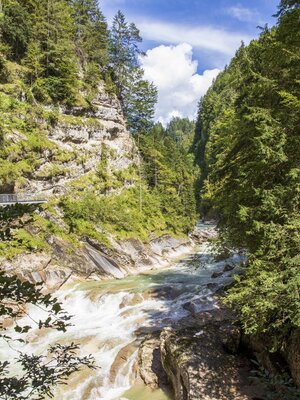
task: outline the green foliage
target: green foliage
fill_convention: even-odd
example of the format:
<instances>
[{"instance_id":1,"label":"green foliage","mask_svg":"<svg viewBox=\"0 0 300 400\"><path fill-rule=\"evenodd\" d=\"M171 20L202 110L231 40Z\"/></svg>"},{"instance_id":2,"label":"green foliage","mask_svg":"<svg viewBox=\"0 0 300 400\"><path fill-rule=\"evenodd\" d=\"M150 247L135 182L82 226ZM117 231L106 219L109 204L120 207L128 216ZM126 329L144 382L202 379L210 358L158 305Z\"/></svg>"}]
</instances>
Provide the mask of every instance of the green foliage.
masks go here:
<instances>
[{"instance_id":1,"label":"green foliage","mask_svg":"<svg viewBox=\"0 0 300 400\"><path fill-rule=\"evenodd\" d=\"M96 0L71 0L72 10L75 23L75 38L76 52L78 55L81 67L84 72L84 83L94 88L102 77L101 70L103 67L107 65L108 57L108 36L107 25L104 17L99 8Z\"/></svg>"},{"instance_id":2,"label":"green foliage","mask_svg":"<svg viewBox=\"0 0 300 400\"><path fill-rule=\"evenodd\" d=\"M0 187L5 188L11 186L17 185L21 186L24 181L33 171L39 164L39 160L42 152L48 149L52 151L55 147L54 143L48 140L46 132L48 127L46 121L47 115L43 115L43 111L39 107L30 105L17 100L12 96L0 93L0 110L1 114L0 121L0 138L1 142L0 155ZM41 123L40 119L44 117L46 122Z\"/></svg>"},{"instance_id":3,"label":"green foliage","mask_svg":"<svg viewBox=\"0 0 300 400\"><path fill-rule=\"evenodd\" d=\"M9 62L17 63L25 67L21 79L26 86L26 98L35 102L73 105L79 102L77 91L81 90L88 98L101 79L103 69L108 63L107 49L108 43L108 34L105 20L95 0L32 0L24 2L23 0L6 0L3 4L3 12L0 22L0 45L2 50L1 57L1 82L6 83L12 78L7 67Z\"/></svg>"},{"instance_id":4,"label":"green foliage","mask_svg":"<svg viewBox=\"0 0 300 400\"><path fill-rule=\"evenodd\" d=\"M47 249L46 234L57 235L77 245L84 236L93 237L108 245L108 237L111 233L121 237L139 237L146 241L151 236L166 232L177 234L188 233L196 219L194 192L193 188L196 171L193 158L189 151L194 124L187 120L177 119L171 122L166 133L161 126L151 130L157 92L155 87L145 80L138 58L142 54L138 48L141 38L135 25L127 23L123 14L119 12L115 18L109 39L105 20L95 0L6 0L0 23L1 62L0 83L0 191L11 191L24 187L33 176L44 181L68 174L70 161L79 164L88 157L87 153L76 150L62 150L47 138L48 133L57 123L67 126L84 126L92 130L102 128L98 118L61 114L59 110L74 105L84 111L92 111L92 101L100 79L104 77L107 91L120 96L131 132L142 135L139 143L141 154L139 164L120 171L110 171L110 162L115 156L103 144L101 158L94 170L73 181L68 188L70 194L61 203L67 225L65 230L52 221L47 222L35 212L28 224L17 226L0 246L0 253L10 257L26 250L35 251ZM46 166L40 167L45 157L47 161ZM157 134L157 129L164 132Z\"/></svg>"},{"instance_id":5,"label":"green foliage","mask_svg":"<svg viewBox=\"0 0 300 400\"><path fill-rule=\"evenodd\" d=\"M157 101L157 89L153 84L143 79L143 69L136 67L131 70L130 76L122 93L123 108L130 131L134 134L136 134L149 131L153 125L154 111L154 106Z\"/></svg>"},{"instance_id":6,"label":"green foliage","mask_svg":"<svg viewBox=\"0 0 300 400\"><path fill-rule=\"evenodd\" d=\"M34 220L33 213L37 206L29 206L20 204L15 206L0 208L0 257L4 257L8 259L12 258L17 255L26 251L36 252L44 250L48 248L48 246L45 240L45 236L44 232L32 232L30 228Z\"/></svg>"},{"instance_id":7,"label":"green foliage","mask_svg":"<svg viewBox=\"0 0 300 400\"><path fill-rule=\"evenodd\" d=\"M79 346L72 343L68 345L55 344L50 346L46 354L38 355L29 354L16 350L16 358L0 363L0 395L3 400L20 400L25 399L40 400L46 397L53 397L53 390L56 385L65 383L69 376L78 371L83 367L94 368L94 360L92 356L78 357ZM22 281L16 276L8 276L0 271L0 301L1 331L0 340L5 342L12 350L17 342L26 343L22 336L34 328L32 324L28 325L19 325L18 318L22 317L25 309L29 305L35 306L44 311L45 318L35 322L37 329L53 329L64 332L69 325L70 316L62 308L61 303L49 294L43 295L41 285L35 285L27 281ZM16 334L12 337L5 329L3 323L8 320L13 322L13 328ZM20 367L21 372L16 375L16 366Z\"/></svg>"},{"instance_id":8,"label":"green foliage","mask_svg":"<svg viewBox=\"0 0 300 400\"><path fill-rule=\"evenodd\" d=\"M70 231L79 234L88 235L101 240L104 236L100 237L95 227L99 227L100 231L114 234L116 237L122 239L132 237L136 237L146 241L152 233L158 234L166 229L163 216L161 213L158 200L152 196L145 190L143 189L144 207L140 210L139 195L139 190L136 188L124 189L120 195L115 195L97 196L92 192L88 192L75 201L72 197L67 197L61 201L61 205L64 210L66 221L70 227Z\"/></svg>"},{"instance_id":9,"label":"green foliage","mask_svg":"<svg viewBox=\"0 0 300 400\"><path fill-rule=\"evenodd\" d=\"M196 178L199 172L197 167L195 167L194 158L188 149L190 148L194 124L190 123L190 131L182 131L181 128L187 122L177 119L170 122L165 131L161 124L156 124L151 132L140 136L138 143L143 159L143 170L142 174L155 195L159 197L162 210L169 228L174 231L179 231L187 233L195 223L197 218L195 194L194 190ZM186 138L178 142L176 134ZM190 141L188 146L189 137Z\"/></svg>"},{"instance_id":10,"label":"green foliage","mask_svg":"<svg viewBox=\"0 0 300 400\"><path fill-rule=\"evenodd\" d=\"M201 100L196 139L194 144L202 171L200 190L202 197L202 211L206 213L212 212L218 216L221 236L228 246L245 248L248 254L248 266L244 274L238 278L237 283L229 292L227 299L239 313L246 333L268 332L274 338L277 348L283 344L282 340L291 330L300 326L299 284L300 222L300 181L299 166L300 86L299 82L300 64L300 35L299 24L300 10L296 3L283 1L277 26L271 30L265 29L259 38L246 47L242 46L229 66L218 78L205 97Z\"/></svg>"},{"instance_id":11,"label":"green foliage","mask_svg":"<svg viewBox=\"0 0 300 400\"><path fill-rule=\"evenodd\" d=\"M3 3L2 11L3 13L3 18L1 18L1 23L0 27L2 35L3 44L9 48L8 53L10 57L19 61L25 55L27 48L30 32L30 17L28 8L20 2L16 0L8 0Z\"/></svg>"},{"instance_id":12,"label":"green foliage","mask_svg":"<svg viewBox=\"0 0 300 400\"><path fill-rule=\"evenodd\" d=\"M140 66L138 57L143 54L139 49L137 44L143 41L138 30L134 23L128 24L123 13L119 10L114 18L112 28L110 33L109 50L110 65L112 66L112 75L114 78L117 93L121 101L124 113L127 120L129 129L133 133L145 132L151 128L153 122L154 108L157 101L157 90L154 85L143 78L144 72ZM108 90L113 90L109 80L110 74L108 77Z\"/></svg>"},{"instance_id":13,"label":"green foliage","mask_svg":"<svg viewBox=\"0 0 300 400\"><path fill-rule=\"evenodd\" d=\"M195 128L195 122L190 120L187 118L173 117L169 123L166 129L166 133L176 142L181 144L185 149L185 150L189 152L191 148L191 144L194 138Z\"/></svg>"},{"instance_id":14,"label":"green foliage","mask_svg":"<svg viewBox=\"0 0 300 400\"><path fill-rule=\"evenodd\" d=\"M60 205L63 210L70 234L75 234L81 237L87 236L95 238L104 244L108 244L107 235L111 234L120 239L134 237L147 241L152 237L167 233L182 235L188 233L194 225L197 218L194 189L195 180L199 170L194 164L194 157L187 151L188 145L184 138L181 143L174 139L173 128L178 132L184 123L177 119L177 126L174 122L165 130L159 123L149 134L139 135L138 143L143 161L140 166L132 166L125 170L113 173L108 170L109 157L112 157L106 146L102 147L101 160L98 164L96 174L91 174L83 180L80 179L72 184L72 193L61 200ZM192 130L187 134L192 139ZM190 128L193 129L194 125L190 122Z\"/></svg>"}]
</instances>

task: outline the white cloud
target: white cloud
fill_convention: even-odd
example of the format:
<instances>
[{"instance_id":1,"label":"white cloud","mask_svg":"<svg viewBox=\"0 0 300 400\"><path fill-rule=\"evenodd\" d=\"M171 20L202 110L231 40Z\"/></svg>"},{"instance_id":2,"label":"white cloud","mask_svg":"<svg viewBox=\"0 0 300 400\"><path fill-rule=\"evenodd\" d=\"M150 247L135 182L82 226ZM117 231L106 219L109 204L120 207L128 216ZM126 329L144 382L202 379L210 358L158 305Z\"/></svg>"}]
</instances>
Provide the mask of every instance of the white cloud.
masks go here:
<instances>
[{"instance_id":1,"label":"white cloud","mask_svg":"<svg viewBox=\"0 0 300 400\"><path fill-rule=\"evenodd\" d=\"M168 122L173 116L177 116L195 118L196 114L198 101L202 95L204 95L214 79L220 71L219 69L205 70L202 75L197 73L198 62L193 59L193 49L191 45L186 43L182 43L175 46L168 46L162 45L147 51L147 56L141 59L142 65L145 72L145 77L156 85L159 93L156 114L156 119L164 123Z\"/></svg>"},{"instance_id":2,"label":"white cloud","mask_svg":"<svg viewBox=\"0 0 300 400\"><path fill-rule=\"evenodd\" d=\"M234 6L227 8L226 13L241 21L246 22L255 22L260 23L261 21L261 17L258 11L257 10L253 10L237 5L238 6Z\"/></svg>"},{"instance_id":3,"label":"white cloud","mask_svg":"<svg viewBox=\"0 0 300 400\"><path fill-rule=\"evenodd\" d=\"M141 32L143 38L146 39L169 44L177 44L185 42L190 44L195 48L212 52L217 52L231 56L240 45L243 40L246 44L252 39L244 33L232 32L210 26L198 26L198 27L148 20L137 20L137 25Z\"/></svg>"}]
</instances>

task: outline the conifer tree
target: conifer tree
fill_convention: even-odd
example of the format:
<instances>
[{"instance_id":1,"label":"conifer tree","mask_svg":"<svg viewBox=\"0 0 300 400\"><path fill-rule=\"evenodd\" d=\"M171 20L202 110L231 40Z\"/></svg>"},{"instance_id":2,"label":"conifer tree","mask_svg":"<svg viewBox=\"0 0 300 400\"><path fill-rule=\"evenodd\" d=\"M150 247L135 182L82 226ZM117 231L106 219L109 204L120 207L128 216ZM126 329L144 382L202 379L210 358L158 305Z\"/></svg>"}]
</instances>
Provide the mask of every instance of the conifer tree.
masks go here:
<instances>
[{"instance_id":1,"label":"conifer tree","mask_svg":"<svg viewBox=\"0 0 300 400\"><path fill-rule=\"evenodd\" d=\"M238 278L238 284L229 290L228 300L239 313L246 333L268 333L273 339L273 351L283 345L290 332L300 327L299 288L300 277L299 264L300 242L299 238L300 220L300 154L298 150L300 146L299 126L300 96L299 74L300 70L300 11L299 2L291 0L281 1L278 25L271 29L265 28L259 39L252 41L249 46L242 46L229 66L217 79L201 102L196 143L201 164L206 169L201 183L202 209L208 212L211 208L217 216L221 237L230 248L243 248L247 255L247 268L242 276Z\"/></svg>"},{"instance_id":2,"label":"conifer tree","mask_svg":"<svg viewBox=\"0 0 300 400\"><path fill-rule=\"evenodd\" d=\"M123 90L123 105L125 114L127 117L127 121L132 133L136 134L140 132L146 132L151 129L153 122L152 122L154 115L154 106L157 101L157 90L153 83L150 83L143 79L143 70L138 67L134 67L131 72L130 79Z\"/></svg>"},{"instance_id":3,"label":"conifer tree","mask_svg":"<svg viewBox=\"0 0 300 400\"><path fill-rule=\"evenodd\" d=\"M80 65L84 73L84 80L91 84L96 85L100 78L103 67L106 66L108 59L108 34L107 25L104 16L99 8L97 0L72 0L72 13L74 17L75 31L75 38L76 52L80 61Z\"/></svg>"},{"instance_id":4,"label":"conifer tree","mask_svg":"<svg viewBox=\"0 0 300 400\"><path fill-rule=\"evenodd\" d=\"M2 46L6 46L6 54L8 58L14 61L20 61L24 55L26 51L30 33L30 16L28 8L25 3L17 0L6 0L3 4L1 1L1 12L0 25Z\"/></svg>"},{"instance_id":5,"label":"conifer tree","mask_svg":"<svg viewBox=\"0 0 300 400\"><path fill-rule=\"evenodd\" d=\"M128 24L123 13L119 10L113 21L110 37L110 45L109 49L110 55L110 64L112 68L117 88L118 95L121 101L126 118L127 118L129 129L134 133L149 129L151 127L154 114L154 108L157 101L157 91L154 85L143 79L144 72L139 65L139 57L144 53L139 49L138 45L142 40L138 29L133 23Z\"/></svg>"},{"instance_id":6,"label":"conifer tree","mask_svg":"<svg viewBox=\"0 0 300 400\"><path fill-rule=\"evenodd\" d=\"M34 83L32 89L37 100L48 101L48 100L59 101L71 101L74 96L74 90L77 84L77 77L78 67L75 55L75 50L73 40L74 29L70 7L65 0L30 0L29 4L31 17L31 31L30 40L28 46L29 50L27 54L24 63L31 70L30 81Z\"/></svg>"}]
</instances>

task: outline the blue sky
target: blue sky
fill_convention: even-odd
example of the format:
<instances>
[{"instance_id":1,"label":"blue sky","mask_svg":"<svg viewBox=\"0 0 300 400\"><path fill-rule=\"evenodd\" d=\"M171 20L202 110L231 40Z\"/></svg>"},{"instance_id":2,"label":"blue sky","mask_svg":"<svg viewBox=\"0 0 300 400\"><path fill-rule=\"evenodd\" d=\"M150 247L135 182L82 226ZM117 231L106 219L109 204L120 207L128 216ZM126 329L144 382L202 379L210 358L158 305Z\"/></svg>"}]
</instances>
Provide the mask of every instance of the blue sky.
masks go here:
<instances>
[{"instance_id":1,"label":"blue sky","mask_svg":"<svg viewBox=\"0 0 300 400\"><path fill-rule=\"evenodd\" d=\"M154 82L159 90L159 102L155 118L165 122L175 115L194 117L199 98L204 94L215 76L230 60L239 46L242 40L247 43L260 34L256 26L273 25L277 20L271 16L276 13L279 0L150 0L99 0L100 7L110 24L114 15L119 9L123 11L128 21L134 22L140 30L144 41L142 45L143 50L147 52L148 57L141 62L145 70L146 78Z\"/></svg>"}]
</instances>

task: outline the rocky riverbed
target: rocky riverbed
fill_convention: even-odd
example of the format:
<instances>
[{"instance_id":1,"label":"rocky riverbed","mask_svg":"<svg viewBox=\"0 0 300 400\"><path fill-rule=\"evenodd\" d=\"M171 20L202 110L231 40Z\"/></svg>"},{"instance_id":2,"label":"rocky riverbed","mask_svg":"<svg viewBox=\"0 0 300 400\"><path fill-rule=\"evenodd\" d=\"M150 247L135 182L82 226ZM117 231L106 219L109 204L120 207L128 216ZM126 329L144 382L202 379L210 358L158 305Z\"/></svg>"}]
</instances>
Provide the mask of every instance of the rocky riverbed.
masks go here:
<instances>
[{"instance_id":1,"label":"rocky riverbed","mask_svg":"<svg viewBox=\"0 0 300 400\"><path fill-rule=\"evenodd\" d=\"M177 259L191 253L196 246L214 236L215 232L211 227L198 225L189 236L181 237L174 237L167 235L152 239L147 244L137 239L130 239L122 241L117 241L112 236L110 248L101 244L94 239L86 238L78 249L70 249L70 244L54 236L47 239L51 242L52 251L43 253L25 252L11 259L0 259L0 268L10 274L14 274L35 283L42 282L45 288L51 292L59 289L62 285L80 280L87 281L97 281L114 279L121 279L129 275L133 275L154 269L158 269L168 265Z\"/></svg>"},{"instance_id":2,"label":"rocky riverbed","mask_svg":"<svg viewBox=\"0 0 300 400\"><path fill-rule=\"evenodd\" d=\"M251 379L249 362L240 352L240 331L235 317L220 305L218 294L224 286L230 284L233 275L241 267L242 259L238 254L229 259L216 262L212 251L208 243L203 243L195 251L180 262L158 269L147 270L142 273L118 279L99 281L94 280L71 282L64 285L56 294L63 303L64 307L73 317L73 325L68 330L66 334L35 330L27 338L27 344L19 344L23 351L40 353L50 344L57 342L65 343L74 341L80 344L82 354L93 354L99 368L95 371L83 370L70 379L69 385L56 389L55 399L74 400L148 400L189 400L204 399L208 400L237 399L243 400L264 399L263 389ZM0 357L13 357L13 349L0 348ZM27 311L34 318L38 320L40 311L33 308ZM27 316L21 320L19 324L31 324Z\"/></svg>"}]
</instances>

